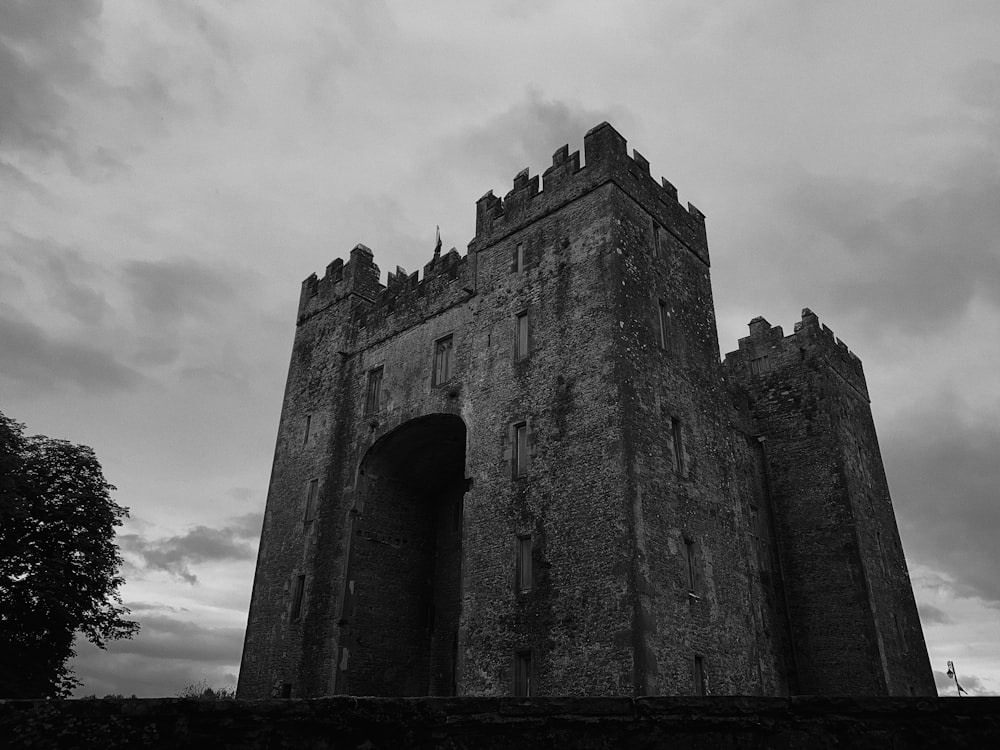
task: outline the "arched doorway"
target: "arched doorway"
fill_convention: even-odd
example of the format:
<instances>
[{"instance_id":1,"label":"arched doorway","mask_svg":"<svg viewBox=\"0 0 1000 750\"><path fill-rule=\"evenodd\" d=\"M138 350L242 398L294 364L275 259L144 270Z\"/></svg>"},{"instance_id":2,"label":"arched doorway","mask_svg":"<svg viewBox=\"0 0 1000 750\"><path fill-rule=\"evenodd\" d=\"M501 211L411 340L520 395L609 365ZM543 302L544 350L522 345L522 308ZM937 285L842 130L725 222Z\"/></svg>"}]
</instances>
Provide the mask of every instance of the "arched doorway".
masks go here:
<instances>
[{"instance_id":1,"label":"arched doorway","mask_svg":"<svg viewBox=\"0 0 1000 750\"><path fill-rule=\"evenodd\" d=\"M341 634L341 655L338 672L338 693L389 696L455 694L458 625L461 605L461 552L463 497L469 485L465 475L466 427L460 416L436 414L410 420L377 441L367 452L359 467L357 512L353 520Z\"/></svg>"}]
</instances>

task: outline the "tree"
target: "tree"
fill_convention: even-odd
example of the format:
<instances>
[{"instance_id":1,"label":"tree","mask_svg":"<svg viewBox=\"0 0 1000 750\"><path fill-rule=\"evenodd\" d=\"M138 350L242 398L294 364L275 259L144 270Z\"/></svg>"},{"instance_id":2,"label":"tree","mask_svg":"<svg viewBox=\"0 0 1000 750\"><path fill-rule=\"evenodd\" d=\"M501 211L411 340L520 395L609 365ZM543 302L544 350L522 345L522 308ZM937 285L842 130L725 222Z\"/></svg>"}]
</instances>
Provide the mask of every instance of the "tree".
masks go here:
<instances>
[{"instance_id":1,"label":"tree","mask_svg":"<svg viewBox=\"0 0 1000 750\"><path fill-rule=\"evenodd\" d=\"M74 638L78 631L101 649L110 640L132 637L138 630L138 623L124 619L130 612L122 604L117 588L125 581L118 573L122 560L113 537L128 511L111 500L110 492L116 488L107 483L94 452L89 447L41 436L24 436L24 426L0 414L0 645L0 698L33 697L65 697L78 683L67 663L74 654Z\"/></svg>"}]
</instances>

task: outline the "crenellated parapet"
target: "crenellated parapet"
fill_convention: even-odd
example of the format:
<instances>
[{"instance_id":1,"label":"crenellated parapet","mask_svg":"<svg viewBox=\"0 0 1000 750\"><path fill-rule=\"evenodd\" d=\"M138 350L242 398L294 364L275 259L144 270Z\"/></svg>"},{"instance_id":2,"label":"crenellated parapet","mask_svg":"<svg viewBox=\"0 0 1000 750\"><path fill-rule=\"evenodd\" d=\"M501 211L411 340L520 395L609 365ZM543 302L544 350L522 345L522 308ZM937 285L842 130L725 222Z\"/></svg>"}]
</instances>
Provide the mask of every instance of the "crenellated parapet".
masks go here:
<instances>
[{"instance_id":1,"label":"crenellated parapet","mask_svg":"<svg viewBox=\"0 0 1000 750\"><path fill-rule=\"evenodd\" d=\"M374 262L373 252L366 246L358 243L351 251L349 259L346 263L340 258L333 260L326 268L322 278L313 273L302 282L297 320L300 324L306 319L341 299L355 297L361 300L372 300L384 289L379 280L379 268Z\"/></svg>"},{"instance_id":2,"label":"crenellated parapet","mask_svg":"<svg viewBox=\"0 0 1000 750\"><path fill-rule=\"evenodd\" d=\"M709 260L704 214L689 202L686 208L678 202L677 189L664 178L659 183L651 176L649 162L636 150L629 156L626 139L606 122L591 129L584 137L585 166L581 166L579 151L570 152L568 146L563 146L554 153L551 166L540 176L531 176L527 168L515 175L512 189L501 199L490 191L477 201L476 236L470 246L481 251L555 210L608 182L613 182L652 215L662 225L707 264Z\"/></svg>"},{"instance_id":3,"label":"crenellated parapet","mask_svg":"<svg viewBox=\"0 0 1000 750\"><path fill-rule=\"evenodd\" d=\"M807 362L821 360L849 384L867 400L869 396L861 361L826 325L820 323L818 316L808 308L803 308L800 321L795 324L793 334L785 336L780 326L772 326L762 317L756 318L749 323L750 335L739 340L739 350L728 353L725 358L724 366L728 374L736 379L766 377L789 366L805 366Z\"/></svg>"}]
</instances>

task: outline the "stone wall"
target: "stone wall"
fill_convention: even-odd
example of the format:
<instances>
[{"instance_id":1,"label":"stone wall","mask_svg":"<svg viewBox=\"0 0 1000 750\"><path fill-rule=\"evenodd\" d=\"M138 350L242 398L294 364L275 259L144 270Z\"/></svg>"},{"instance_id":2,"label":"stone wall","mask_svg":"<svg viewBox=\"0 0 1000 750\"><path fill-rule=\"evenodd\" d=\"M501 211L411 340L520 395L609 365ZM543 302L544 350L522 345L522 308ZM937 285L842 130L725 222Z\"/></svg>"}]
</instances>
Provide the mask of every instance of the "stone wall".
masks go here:
<instances>
[{"instance_id":1,"label":"stone wall","mask_svg":"<svg viewBox=\"0 0 1000 750\"><path fill-rule=\"evenodd\" d=\"M1000 698L639 698L564 698L530 699L498 698L441 698L389 699L340 697L326 699L248 702L177 699L43 701L0 701L0 746L7 748L104 748L217 748L254 750L355 748L404 750L420 748L474 748L486 750L538 748L723 748L789 750L947 748L951 749L1000 747Z\"/></svg>"}]
</instances>

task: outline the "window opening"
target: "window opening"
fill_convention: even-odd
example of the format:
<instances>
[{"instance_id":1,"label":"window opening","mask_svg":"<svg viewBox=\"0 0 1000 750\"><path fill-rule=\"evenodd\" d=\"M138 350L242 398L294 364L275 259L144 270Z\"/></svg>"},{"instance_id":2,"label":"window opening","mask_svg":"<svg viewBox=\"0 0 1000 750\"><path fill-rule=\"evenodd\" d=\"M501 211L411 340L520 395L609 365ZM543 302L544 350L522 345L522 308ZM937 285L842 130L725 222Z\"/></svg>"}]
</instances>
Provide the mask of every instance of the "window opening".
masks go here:
<instances>
[{"instance_id":1,"label":"window opening","mask_svg":"<svg viewBox=\"0 0 1000 750\"><path fill-rule=\"evenodd\" d=\"M311 432L311 415L306 415L305 420L305 425L304 434L303 445L308 444L310 438Z\"/></svg>"},{"instance_id":2,"label":"window opening","mask_svg":"<svg viewBox=\"0 0 1000 750\"><path fill-rule=\"evenodd\" d=\"M530 650L526 649L515 652L514 665L514 679L513 692L515 697L526 697L533 695L532 684L533 679L532 670L532 655Z\"/></svg>"},{"instance_id":3,"label":"window opening","mask_svg":"<svg viewBox=\"0 0 1000 750\"><path fill-rule=\"evenodd\" d=\"M318 479L312 479L308 482L304 520L305 524L314 521L317 500L318 496Z\"/></svg>"},{"instance_id":4,"label":"window opening","mask_svg":"<svg viewBox=\"0 0 1000 750\"><path fill-rule=\"evenodd\" d=\"M516 561L517 591L520 593L529 592L533 587L532 546L532 539L531 535L518 535L516 551L517 556Z\"/></svg>"},{"instance_id":5,"label":"window opening","mask_svg":"<svg viewBox=\"0 0 1000 750\"><path fill-rule=\"evenodd\" d=\"M438 340L435 344L434 357L434 376L433 381L434 385L438 385L447 382L452 378L453 370L453 336L450 335Z\"/></svg>"},{"instance_id":6,"label":"window opening","mask_svg":"<svg viewBox=\"0 0 1000 750\"><path fill-rule=\"evenodd\" d=\"M751 370L752 374L757 375L768 371L771 369L769 357L767 354L751 359Z\"/></svg>"},{"instance_id":7,"label":"window opening","mask_svg":"<svg viewBox=\"0 0 1000 750\"><path fill-rule=\"evenodd\" d=\"M296 621L301 618L304 594L305 575L298 575L295 580L293 592L291 615L291 620Z\"/></svg>"},{"instance_id":8,"label":"window opening","mask_svg":"<svg viewBox=\"0 0 1000 750\"><path fill-rule=\"evenodd\" d=\"M528 456L527 433L527 424L523 422L513 426L514 437L513 444L513 460L514 476L518 477L526 475L528 471Z\"/></svg>"},{"instance_id":9,"label":"window opening","mask_svg":"<svg viewBox=\"0 0 1000 750\"><path fill-rule=\"evenodd\" d=\"M365 410L365 414L374 414L379 410L381 403L381 395L384 372L384 368L380 366L374 369L369 372L366 395Z\"/></svg>"},{"instance_id":10,"label":"window opening","mask_svg":"<svg viewBox=\"0 0 1000 750\"><path fill-rule=\"evenodd\" d=\"M688 586L689 594L694 600L698 600L698 581L697 556L696 544L693 540L685 539L686 556L688 577Z\"/></svg>"},{"instance_id":11,"label":"window opening","mask_svg":"<svg viewBox=\"0 0 1000 750\"><path fill-rule=\"evenodd\" d=\"M658 305L659 344L661 348L665 350L668 348L669 334L669 311L667 305L663 300L659 300Z\"/></svg>"},{"instance_id":12,"label":"window opening","mask_svg":"<svg viewBox=\"0 0 1000 750\"><path fill-rule=\"evenodd\" d=\"M684 462L681 421L675 417L671 417L671 433L673 445L674 459L674 466L676 473L683 474L684 470Z\"/></svg>"},{"instance_id":13,"label":"window opening","mask_svg":"<svg viewBox=\"0 0 1000 750\"><path fill-rule=\"evenodd\" d=\"M693 678L695 695L702 696L707 695L704 662L704 657L700 655L695 655L693 662Z\"/></svg>"},{"instance_id":14,"label":"window opening","mask_svg":"<svg viewBox=\"0 0 1000 750\"><path fill-rule=\"evenodd\" d=\"M529 325L528 312L524 311L516 315L515 322L515 358L518 360L523 359L528 356L529 350Z\"/></svg>"},{"instance_id":15,"label":"window opening","mask_svg":"<svg viewBox=\"0 0 1000 750\"><path fill-rule=\"evenodd\" d=\"M524 271L525 265L524 247L523 243L518 243L516 249L515 267L517 272L520 273Z\"/></svg>"}]
</instances>

